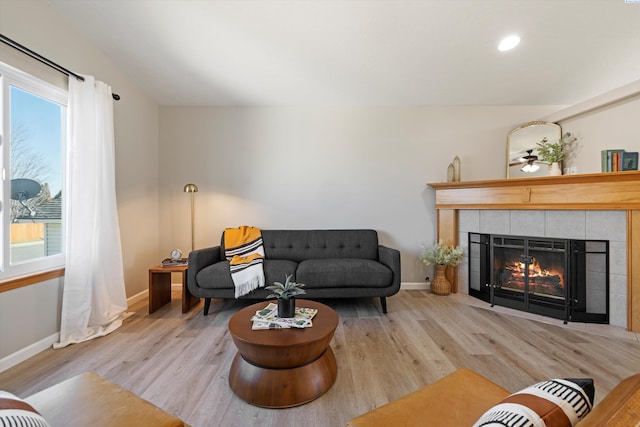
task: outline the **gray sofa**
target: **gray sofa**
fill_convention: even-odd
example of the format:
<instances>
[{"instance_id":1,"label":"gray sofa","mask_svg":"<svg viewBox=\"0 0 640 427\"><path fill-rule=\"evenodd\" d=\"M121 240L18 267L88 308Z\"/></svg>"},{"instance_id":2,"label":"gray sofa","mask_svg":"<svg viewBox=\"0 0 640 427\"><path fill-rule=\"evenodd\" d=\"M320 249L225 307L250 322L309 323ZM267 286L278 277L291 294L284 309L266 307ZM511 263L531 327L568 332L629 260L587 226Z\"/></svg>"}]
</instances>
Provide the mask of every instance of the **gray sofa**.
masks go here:
<instances>
[{"instance_id":1,"label":"gray sofa","mask_svg":"<svg viewBox=\"0 0 640 427\"><path fill-rule=\"evenodd\" d=\"M396 294L400 288L400 254L398 250L379 245L377 231L359 229L355 230L261 230L265 254L264 269L266 285L284 281L287 275L293 275L292 280L306 285L304 298L313 299L355 297L380 297L383 313L387 313L386 297ZM219 246L192 251L189 255L187 278L188 289L195 297L205 298L204 315L208 315L211 299L234 299L234 287L229 270L229 264L224 255L224 232ZM264 289L258 289L240 298L264 299L271 293Z\"/></svg>"}]
</instances>

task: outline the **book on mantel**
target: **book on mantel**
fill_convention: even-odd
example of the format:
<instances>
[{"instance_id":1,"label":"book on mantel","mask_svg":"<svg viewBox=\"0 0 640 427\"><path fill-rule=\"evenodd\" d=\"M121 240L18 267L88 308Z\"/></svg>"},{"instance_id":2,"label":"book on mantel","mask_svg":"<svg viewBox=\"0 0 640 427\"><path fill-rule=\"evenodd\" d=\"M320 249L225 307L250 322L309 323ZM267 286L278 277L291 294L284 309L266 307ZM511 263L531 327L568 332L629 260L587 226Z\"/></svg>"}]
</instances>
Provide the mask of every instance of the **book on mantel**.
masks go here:
<instances>
[{"instance_id":1,"label":"book on mantel","mask_svg":"<svg viewBox=\"0 0 640 427\"><path fill-rule=\"evenodd\" d=\"M165 258L161 263L162 267L183 266L188 265L188 258L180 258L176 259L170 258Z\"/></svg>"},{"instance_id":2,"label":"book on mantel","mask_svg":"<svg viewBox=\"0 0 640 427\"><path fill-rule=\"evenodd\" d=\"M602 172L613 172L634 170L638 170L638 152L628 152L623 149L609 149L601 151L601 168Z\"/></svg>"}]
</instances>

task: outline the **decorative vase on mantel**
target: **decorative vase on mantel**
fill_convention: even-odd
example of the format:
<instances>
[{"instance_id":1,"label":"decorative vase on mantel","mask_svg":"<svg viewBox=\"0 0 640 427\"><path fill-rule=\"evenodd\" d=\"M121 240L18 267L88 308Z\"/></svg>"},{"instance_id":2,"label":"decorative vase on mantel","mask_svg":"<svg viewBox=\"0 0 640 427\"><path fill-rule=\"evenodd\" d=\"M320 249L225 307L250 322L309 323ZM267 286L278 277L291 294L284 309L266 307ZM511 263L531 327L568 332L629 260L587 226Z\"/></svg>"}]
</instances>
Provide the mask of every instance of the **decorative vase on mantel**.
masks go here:
<instances>
[{"instance_id":1,"label":"decorative vase on mantel","mask_svg":"<svg viewBox=\"0 0 640 427\"><path fill-rule=\"evenodd\" d=\"M461 181L461 162L459 157L455 156L452 162L452 164L454 168L453 181L457 182Z\"/></svg>"},{"instance_id":2,"label":"decorative vase on mantel","mask_svg":"<svg viewBox=\"0 0 640 427\"><path fill-rule=\"evenodd\" d=\"M278 309L278 317L283 318L291 318L295 317L295 309L296 305L295 302L295 298L291 298L287 299L281 298L277 299Z\"/></svg>"},{"instance_id":3,"label":"decorative vase on mantel","mask_svg":"<svg viewBox=\"0 0 640 427\"><path fill-rule=\"evenodd\" d=\"M445 274L447 265L437 264L435 266L435 276L431 283L430 288L432 292L437 295L449 295L451 292L451 284L448 280Z\"/></svg>"},{"instance_id":4,"label":"decorative vase on mantel","mask_svg":"<svg viewBox=\"0 0 640 427\"><path fill-rule=\"evenodd\" d=\"M562 175L562 170L559 162L553 162L549 167L549 175L552 176L558 176Z\"/></svg>"}]
</instances>

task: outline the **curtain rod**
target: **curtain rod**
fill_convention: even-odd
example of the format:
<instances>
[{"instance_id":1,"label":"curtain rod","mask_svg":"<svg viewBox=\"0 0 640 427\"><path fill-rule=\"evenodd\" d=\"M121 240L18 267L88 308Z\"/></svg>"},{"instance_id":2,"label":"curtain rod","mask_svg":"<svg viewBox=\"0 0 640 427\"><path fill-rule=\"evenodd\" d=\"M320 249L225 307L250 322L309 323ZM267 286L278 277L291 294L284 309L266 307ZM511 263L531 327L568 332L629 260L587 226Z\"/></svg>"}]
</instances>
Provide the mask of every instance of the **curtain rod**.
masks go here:
<instances>
[{"instance_id":1,"label":"curtain rod","mask_svg":"<svg viewBox=\"0 0 640 427\"><path fill-rule=\"evenodd\" d=\"M0 41L9 46L27 55L52 68L68 76L76 77L75 78L80 81L85 81L84 77L73 72L65 68L43 56L24 46L5 36L0 33ZM112 93L113 100L120 100L120 96L116 93Z\"/></svg>"}]
</instances>

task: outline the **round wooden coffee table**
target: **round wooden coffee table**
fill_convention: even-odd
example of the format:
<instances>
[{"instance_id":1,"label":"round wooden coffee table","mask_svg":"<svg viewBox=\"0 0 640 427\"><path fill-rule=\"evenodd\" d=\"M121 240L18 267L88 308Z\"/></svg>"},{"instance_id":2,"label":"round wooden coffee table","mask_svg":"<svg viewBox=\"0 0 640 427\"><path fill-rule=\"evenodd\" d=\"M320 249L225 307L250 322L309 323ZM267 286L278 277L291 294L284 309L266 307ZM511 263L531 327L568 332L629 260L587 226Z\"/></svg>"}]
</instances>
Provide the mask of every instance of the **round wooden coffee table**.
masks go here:
<instances>
[{"instance_id":1,"label":"round wooden coffee table","mask_svg":"<svg viewBox=\"0 0 640 427\"><path fill-rule=\"evenodd\" d=\"M326 392L334 384L337 374L337 365L330 343L338 324L338 314L326 305L309 300L297 299L296 306L319 309L314 318L312 327L301 329L296 328L265 330L252 330L251 318L257 310L264 308L269 302L261 302L247 307L237 312L230 320L228 325L231 336L238 350L230 368L229 383L233 391L244 400L257 406L273 408L283 408L301 405L317 398Z\"/></svg>"}]
</instances>

